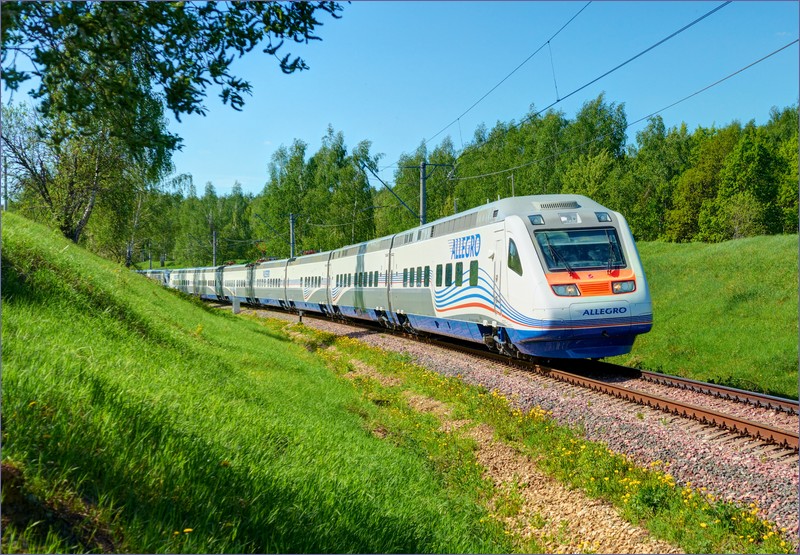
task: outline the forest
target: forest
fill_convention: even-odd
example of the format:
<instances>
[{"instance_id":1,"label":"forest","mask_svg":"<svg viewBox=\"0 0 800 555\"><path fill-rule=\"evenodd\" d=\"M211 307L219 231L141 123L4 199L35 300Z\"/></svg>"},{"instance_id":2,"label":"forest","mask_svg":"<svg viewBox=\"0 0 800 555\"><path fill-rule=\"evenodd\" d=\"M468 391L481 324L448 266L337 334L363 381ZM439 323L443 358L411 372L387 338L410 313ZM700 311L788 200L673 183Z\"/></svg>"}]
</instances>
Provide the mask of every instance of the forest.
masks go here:
<instances>
[{"instance_id":1,"label":"forest","mask_svg":"<svg viewBox=\"0 0 800 555\"><path fill-rule=\"evenodd\" d=\"M685 124L667 129L660 114L628 123L624 105L600 95L585 102L574 116L555 109L537 110L533 104L519 120L480 126L459 149L448 136L435 145L421 141L419 147L393 161L374 151L368 137L349 147L342 132L320 123L321 146L315 153L300 139L279 147L267 161L264 188L257 194L245 193L237 182L226 196L216 192L232 184L195 184L190 174L175 175L172 156L183 140L168 130L165 115L207 114L206 96L216 89L223 104L241 111L252 84L232 70L234 59L261 52L285 75L309 69L305 61L288 50L295 44L321 40L318 31L325 21L340 19L343 8L337 1L194 3L136 2L4 2L2 13L2 81L12 93L28 82L33 105L6 101L2 107L3 191L5 208L46 224L99 255L134 266L147 262L196 265L289 256L291 227L297 252L326 250L402 231L418 224L421 166L427 164L427 222L503 197L579 192L625 215L638 241L717 242L756 235L798 233L798 105L772 108L764 124L734 121L722 127L688 129ZM395 167L391 185L377 178L377 168Z\"/></svg>"},{"instance_id":2,"label":"forest","mask_svg":"<svg viewBox=\"0 0 800 555\"><path fill-rule=\"evenodd\" d=\"M295 253L327 250L402 231L418 224L419 197L420 163L435 165L427 168L427 221L431 221L503 197L560 193L581 193L625 215L638 241L715 242L757 235L798 233L798 108L773 108L765 125L735 121L723 127L688 129L686 125L666 129L661 116L653 116L630 144L624 107L601 96L585 103L573 119L554 109L513 121L480 128L459 154L449 136L432 150L424 144L397 159L392 190L372 177L382 160L366 139L349 149L342 133L329 126L318 151L311 153L303 140L280 146L268 162L268 177L260 194L245 194L237 182L229 195L217 195L215 183L206 183L199 192L190 175L170 176L148 174L145 163L116 155L106 136L62 140L56 147L34 130L42 125L34 113L19 106L4 108L4 138L11 157L20 152L9 200L10 209L57 226L57 212L44 206L35 171L26 174L24 164L41 174L68 182L52 189L54 197L95 178L103 181L89 221L85 222L77 241L105 257L132 264L174 262L191 265L218 263L288 256L290 251L290 215L294 216Z\"/></svg>"}]
</instances>

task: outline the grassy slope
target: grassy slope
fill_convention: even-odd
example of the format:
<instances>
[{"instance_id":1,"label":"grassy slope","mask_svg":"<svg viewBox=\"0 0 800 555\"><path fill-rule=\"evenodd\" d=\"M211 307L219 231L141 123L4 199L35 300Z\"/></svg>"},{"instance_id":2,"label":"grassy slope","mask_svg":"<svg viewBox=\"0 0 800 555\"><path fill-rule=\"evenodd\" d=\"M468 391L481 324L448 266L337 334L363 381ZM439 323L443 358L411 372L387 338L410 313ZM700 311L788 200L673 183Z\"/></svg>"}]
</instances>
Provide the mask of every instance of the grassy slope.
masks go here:
<instances>
[{"instance_id":1,"label":"grassy slope","mask_svg":"<svg viewBox=\"0 0 800 555\"><path fill-rule=\"evenodd\" d=\"M372 436L357 415L369 402L327 370L320 359L287 339L281 330L213 311L68 244L56 235L7 212L3 219L2 283L3 365L2 384L3 458L23 464L28 482L70 489L57 494L106 511L117 550L137 552L393 552L505 551L507 547L500 532L480 523L485 513L473 499L448 489L425 458ZM84 546L50 537L38 549L71 551Z\"/></svg>"},{"instance_id":2,"label":"grassy slope","mask_svg":"<svg viewBox=\"0 0 800 555\"><path fill-rule=\"evenodd\" d=\"M376 552L537 551L540 547L505 535L496 515L487 515L487 500L498 494L483 483L469 443L440 431L438 420L409 411L402 393L368 380L343 380L335 376L348 370L330 362L334 349L314 351L332 341L340 354L400 373L418 391L454 404L457 413L491 425L560 480L611 502L626 514L691 552L784 552L787 548L765 523L745 524L741 514L724 505L684 504L690 488L677 488L669 476L631 467L626 459L606 453L602 445L589 444L532 413L524 418L501 398L408 366L401 355L381 353L338 338L288 341L285 325L231 317L83 252L49 232L11 214L3 219L3 551L205 552L344 551ZM6 482L16 468L24 469L27 488L46 502L37 507L17 498L42 533L7 526L10 492ZM586 457L547 456L577 450ZM382 429L384 440L369 432Z\"/></svg>"},{"instance_id":3,"label":"grassy slope","mask_svg":"<svg viewBox=\"0 0 800 555\"><path fill-rule=\"evenodd\" d=\"M751 238L717 244L693 244L641 243L639 247L653 298L654 326L650 333L639 337L631 354L611 360L668 373L682 375L706 381L711 380L746 389L756 389L778 395L798 398L798 235Z\"/></svg>"}]
</instances>

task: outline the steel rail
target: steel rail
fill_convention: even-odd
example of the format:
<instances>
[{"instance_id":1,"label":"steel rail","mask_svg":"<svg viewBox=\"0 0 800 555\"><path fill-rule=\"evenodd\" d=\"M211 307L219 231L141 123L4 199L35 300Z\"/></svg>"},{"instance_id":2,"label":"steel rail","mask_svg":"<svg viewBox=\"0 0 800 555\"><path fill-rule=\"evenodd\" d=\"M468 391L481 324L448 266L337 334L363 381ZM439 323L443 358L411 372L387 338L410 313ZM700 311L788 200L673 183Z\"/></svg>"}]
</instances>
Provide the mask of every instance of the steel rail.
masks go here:
<instances>
[{"instance_id":1,"label":"steel rail","mask_svg":"<svg viewBox=\"0 0 800 555\"><path fill-rule=\"evenodd\" d=\"M702 393L724 399L753 405L762 408L767 408L793 414L800 414L800 402L795 400L711 383L703 382L683 377L673 375L627 367L605 362L597 361L593 366L618 374L622 374L640 378L654 383Z\"/></svg>"},{"instance_id":2,"label":"steel rail","mask_svg":"<svg viewBox=\"0 0 800 555\"><path fill-rule=\"evenodd\" d=\"M644 393L553 368L544 367L540 366L542 373L552 376L558 380L605 393L621 399L644 405L682 417L694 419L706 424L740 433L749 436L796 450L800 449L800 436L797 432L793 433L735 416L721 413L713 410L682 402L669 399L653 394Z\"/></svg>"}]
</instances>

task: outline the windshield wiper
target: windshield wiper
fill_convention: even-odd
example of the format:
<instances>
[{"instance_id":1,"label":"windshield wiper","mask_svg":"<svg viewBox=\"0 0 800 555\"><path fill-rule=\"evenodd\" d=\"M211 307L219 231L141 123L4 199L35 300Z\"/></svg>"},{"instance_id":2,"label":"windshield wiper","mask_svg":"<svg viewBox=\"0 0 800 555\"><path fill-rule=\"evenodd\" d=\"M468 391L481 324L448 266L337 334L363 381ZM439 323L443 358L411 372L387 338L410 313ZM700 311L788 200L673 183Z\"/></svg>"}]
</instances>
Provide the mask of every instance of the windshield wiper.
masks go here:
<instances>
[{"instance_id":1,"label":"windshield wiper","mask_svg":"<svg viewBox=\"0 0 800 555\"><path fill-rule=\"evenodd\" d=\"M609 251L609 255L607 263L607 273L611 274L615 270L618 268L617 259L614 252L614 246L612 242L611 237L607 229L605 232L608 241Z\"/></svg>"},{"instance_id":2,"label":"windshield wiper","mask_svg":"<svg viewBox=\"0 0 800 555\"><path fill-rule=\"evenodd\" d=\"M557 250L553 247L549 240L547 233L545 233L544 236L548 247L553 258L557 258L561 260L566 271L571 275L578 277L576 272L572 269L563 255Z\"/></svg>"}]
</instances>

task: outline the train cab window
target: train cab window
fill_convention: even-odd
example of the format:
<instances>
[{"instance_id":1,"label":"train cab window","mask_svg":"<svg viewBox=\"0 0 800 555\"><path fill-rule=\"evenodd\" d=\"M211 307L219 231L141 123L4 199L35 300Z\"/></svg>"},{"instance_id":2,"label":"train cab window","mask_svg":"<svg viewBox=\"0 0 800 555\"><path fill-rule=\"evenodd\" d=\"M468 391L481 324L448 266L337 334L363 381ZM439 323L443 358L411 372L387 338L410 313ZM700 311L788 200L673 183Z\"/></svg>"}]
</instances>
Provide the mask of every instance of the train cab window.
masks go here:
<instances>
[{"instance_id":1,"label":"train cab window","mask_svg":"<svg viewBox=\"0 0 800 555\"><path fill-rule=\"evenodd\" d=\"M445 268L445 286L447 287L451 286L453 282L452 275L452 264L447 264Z\"/></svg>"},{"instance_id":2,"label":"train cab window","mask_svg":"<svg viewBox=\"0 0 800 555\"><path fill-rule=\"evenodd\" d=\"M426 266L424 270L424 286L429 288L430 284L430 277L431 272L430 270L430 266Z\"/></svg>"},{"instance_id":3,"label":"train cab window","mask_svg":"<svg viewBox=\"0 0 800 555\"><path fill-rule=\"evenodd\" d=\"M508 267L516 273L521 276L523 273L521 261L516 245L513 239L509 239L508 260Z\"/></svg>"},{"instance_id":4,"label":"train cab window","mask_svg":"<svg viewBox=\"0 0 800 555\"><path fill-rule=\"evenodd\" d=\"M436 287L441 287L442 285L442 273L443 268L441 264L440 264L436 266Z\"/></svg>"},{"instance_id":5,"label":"train cab window","mask_svg":"<svg viewBox=\"0 0 800 555\"><path fill-rule=\"evenodd\" d=\"M421 287L422 285L422 267L420 266L421 267L417 267L416 274L416 283L417 287Z\"/></svg>"},{"instance_id":6,"label":"train cab window","mask_svg":"<svg viewBox=\"0 0 800 555\"><path fill-rule=\"evenodd\" d=\"M463 283L463 262L458 262L455 266L455 285L460 287Z\"/></svg>"},{"instance_id":7,"label":"train cab window","mask_svg":"<svg viewBox=\"0 0 800 555\"><path fill-rule=\"evenodd\" d=\"M477 259L470 262L469 277L469 286L478 286L478 268L479 268Z\"/></svg>"}]
</instances>

